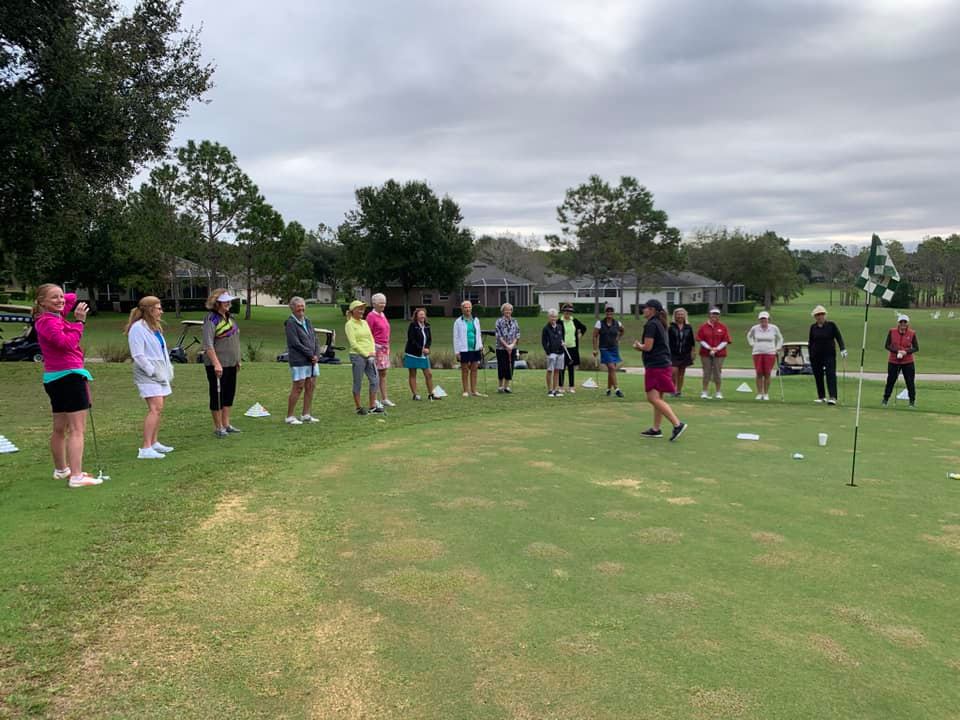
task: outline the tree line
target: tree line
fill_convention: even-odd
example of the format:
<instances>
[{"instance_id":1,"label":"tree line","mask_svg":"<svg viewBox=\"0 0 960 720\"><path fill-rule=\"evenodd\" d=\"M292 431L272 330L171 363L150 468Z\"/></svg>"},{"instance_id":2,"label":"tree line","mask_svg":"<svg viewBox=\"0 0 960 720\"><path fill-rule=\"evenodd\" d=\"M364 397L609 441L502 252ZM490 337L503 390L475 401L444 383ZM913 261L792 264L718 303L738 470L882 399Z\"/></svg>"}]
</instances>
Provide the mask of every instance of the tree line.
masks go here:
<instances>
[{"instance_id":1,"label":"tree line","mask_svg":"<svg viewBox=\"0 0 960 720\"><path fill-rule=\"evenodd\" d=\"M269 203L229 149L213 140L190 141L171 151L169 144L178 121L210 88L215 68L201 61L198 31L181 27L181 0L141 0L125 15L113 0L11 0L0 5L0 242L0 279L32 284L58 277L90 290L116 285L171 298L179 312L178 264L187 259L200 264L213 286L225 276L238 277L249 300L255 290L284 298L309 292L320 281L337 288L399 286L408 309L413 287L458 288L475 258L487 259L508 272L541 281L552 272L592 279L595 290L595 309L599 311L601 283L636 278L634 304L639 308L642 290L654 290L659 271L691 270L729 285L744 284L748 296L767 306L796 297L806 283L822 278L838 291L842 303L853 298L844 291L863 266L866 248L850 253L838 244L823 252L790 249L790 241L771 230L756 235L739 229L699 228L684 238L647 188L629 175L613 184L596 175L566 192L555 213L561 232L544 238L472 237L457 203L448 196L438 197L425 181L387 182L355 190L355 204L338 227L307 228L295 220L287 220ZM897 301L947 305L960 301L960 236L927 238L910 254L896 240L888 243L892 258L905 278ZM134 189L130 181L146 166L152 167L147 180Z\"/></svg>"}]
</instances>

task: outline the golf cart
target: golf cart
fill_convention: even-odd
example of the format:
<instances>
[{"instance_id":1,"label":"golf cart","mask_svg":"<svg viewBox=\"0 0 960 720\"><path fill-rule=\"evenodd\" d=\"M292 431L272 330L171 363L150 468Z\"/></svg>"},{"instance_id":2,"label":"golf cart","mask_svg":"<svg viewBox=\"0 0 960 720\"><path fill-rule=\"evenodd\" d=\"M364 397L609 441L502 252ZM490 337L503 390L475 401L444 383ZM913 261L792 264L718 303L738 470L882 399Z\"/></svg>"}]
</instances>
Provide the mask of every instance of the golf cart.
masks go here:
<instances>
[{"instance_id":1,"label":"golf cart","mask_svg":"<svg viewBox=\"0 0 960 720\"><path fill-rule=\"evenodd\" d=\"M335 339L335 331L322 328L314 328L314 332L318 337L319 344L318 359L318 364L341 364L341 359L336 357L336 350L342 351L346 348L334 345ZM277 362L288 362L288 353L285 351L277 355Z\"/></svg>"},{"instance_id":2,"label":"golf cart","mask_svg":"<svg viewBox=\"0 0 960 720\"><path fill-rule=\"evenodd\" d=\"M20 333L8 341L0 343L0 361L19 361L42 362L42 357L32 315L32 309L26 306L8 305L0 305L0 323L22 324L23 328ZM0 331L0 340L2 340L2 331Z\"/></svg>"},{"instance_id":3,"label":"golf cart","mask_svg":"<svg viewBox=\"0 0 960 720\"><path fill-rule=\"evenodd\" d=\"M779 375L795 375L799 374L808 375L812 375L813 373L808 346L808 342L785 342L782 349L782 353L778 369Z\"/></svg>"},{"instance_id":4,"label":"golf cart","mask_svg":"<svg viewBox=\"0 0 960 720\"><path fill-rule=\"evenodd\" d=\"M482 366L491 369L496 369L498 366L495 347L491 346L487 346L483 353L484 362ZM526 360L523 356L527 355L529 351L516 349L516 358L514 361L514 369L528 369L528 365Z\"/></svg>"},{"instance_id":5,"label":"golf cart","mask_svg":"<svg viewBox=\"0 0 960 720\"><path fill-rule=\"evenodd\" d=\"M186 351L195 345L202 345L201 341L196 337L197 328L202 327L204 321L196 320L181 320L182 332L175 346L170 349L169 356L172 362L183 364L190 362ZM197 354L197 363L202 362L203 358L202 348ZM188 333L193 335L191 341L186 345L183 344Z\"/></svg>"}]
</instances>

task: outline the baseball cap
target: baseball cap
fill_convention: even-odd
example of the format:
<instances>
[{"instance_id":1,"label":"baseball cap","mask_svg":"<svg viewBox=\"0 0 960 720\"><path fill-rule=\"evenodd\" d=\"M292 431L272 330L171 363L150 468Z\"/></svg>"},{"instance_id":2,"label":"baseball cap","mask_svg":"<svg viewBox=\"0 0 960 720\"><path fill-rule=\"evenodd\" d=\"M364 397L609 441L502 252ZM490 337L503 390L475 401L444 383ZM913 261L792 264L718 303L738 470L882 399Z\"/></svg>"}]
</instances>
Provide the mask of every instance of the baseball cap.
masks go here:
<instances>
[{"instance_id":1,"label":"baseball cap","mask_svg":"<svg viewBox=\"0 0 960 720\"><path fill-rule=\"evenodd\" d=\"M765 311L761 311L758 315L758 319L769 319L770 317L769 312Z\"/></svg>"},{"instance_id":2,"label":"baseball cap","mask_svg":"<svg viewBox=\"0 0 960 720\"><path fill-rule=\"evenodd\" d=\"M231 302L236 299L236 297L227 292L223 292L216 299L217 302Z\"/></svg>"},{"instance_id":3,"label":"baseball cap","mask_svg":"<svg viewBox=\"0 0 960 720\"><path fill-rule=\"evenodd\" d=\"M909 322L909 317L905 314L898 314L897 319L898 322Z\"/></svg>"},{"instance_id":4,"label":"baseball cap","mask_svg":"<svg viewBox=\"0 0 960 720\"><path fill-rule=\"evenodd\" d=\"M709 311L709 314L721 314L720 308L716 307L711 307Z\"/></svg>"},{"instance_id":5,"label":"baseball cap","mask_svg":"<svg viewBox=\"0 0 960 720\"><path fill-rule=\"evenodd\" d=\"M648 307L653 309L658 312L664 309L659 300L652 298L646 301L643 307L646 308Z\"/></svg>"},{"instance_id":6,"label":"baseball cap","mask_svg":"<svg viewBox=\"0 0 960 720\"><path fill-rule=\"evenodd\" d=\"M349 306L350 312L358 307L365 307L366 303L360 300L353 300Z\"/></svg>"}]
</instances>

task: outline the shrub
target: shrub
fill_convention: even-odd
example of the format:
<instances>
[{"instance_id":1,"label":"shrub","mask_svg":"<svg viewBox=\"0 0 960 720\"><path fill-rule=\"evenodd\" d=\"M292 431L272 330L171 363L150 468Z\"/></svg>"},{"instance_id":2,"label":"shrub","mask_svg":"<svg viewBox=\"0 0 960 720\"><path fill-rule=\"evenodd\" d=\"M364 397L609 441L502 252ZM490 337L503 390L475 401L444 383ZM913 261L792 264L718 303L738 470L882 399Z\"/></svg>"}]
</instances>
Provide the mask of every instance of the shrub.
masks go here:
<instances>
[{"instance_id":1,"label":"shrub","mask_svg":"<svg viewBox=\"0 0 960 720\"><path fill-rule=\"evenodd\" d=\"M438 351L431 349L430 359L431 367L439 369L452 369L457 364L455 354L450 351Z\"/></svg>"},{"instance_id":2,"label":"shrub","mask_svg":"<svg viewBox=\"0 0 960 720\"><path fill-rule=\"evenodd\" d=\"M99 354L103 361L109 363L124 363L131 359L128 343L113 343L111 342L99 348Z\"/></svg>"},{"instance_id":3,"label":"shrub","mask_svg":"<svg viewBox=\"0 0 960 720\"><path fill-rule=\"evenodd\" d=\"M729 303L727 311L731 314L738 314L753 313L756 306L756 301L741 301L743 302Z\"/></svg>"},{"instance_id":4,"label":"shrub","mask_svg":"<svg viewBox=\"0 0 960 720\"><path fill-rule=\"evenodd\" d=\"M263 342L261 341L255 344L252 341L248 341L246 347L245 360L249 362L258 362L264 360L267 354L263 350Z\"/></svg>"},{"instance_id":5,"label":"shrub","mask_svg":"<svg viewBox=\"0 0 960 720\"><path fill-rule=\"evenodd\" d=\"M700 315L707 314L709 307L709 303L684 303L680 304L672 303L668 303L667 309L672 318L673 311L680 306L685 309L689 315Z\"/></svg>"}]
</instances>

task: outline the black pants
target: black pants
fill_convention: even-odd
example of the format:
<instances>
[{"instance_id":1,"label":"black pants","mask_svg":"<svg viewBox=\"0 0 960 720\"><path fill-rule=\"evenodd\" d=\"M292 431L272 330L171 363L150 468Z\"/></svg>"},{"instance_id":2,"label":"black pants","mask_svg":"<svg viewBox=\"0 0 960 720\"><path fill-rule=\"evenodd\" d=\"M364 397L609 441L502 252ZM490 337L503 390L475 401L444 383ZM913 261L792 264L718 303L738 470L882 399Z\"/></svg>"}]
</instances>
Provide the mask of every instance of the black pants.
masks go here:
<instances>
[{"instance_id":1,"label":"black pants","mask_svg":"<svg viewBox=\"0 0 960 720\"><path fill-rule=\"evenodd\" d=\"M830 354L822 356L811 355L811 363L816 384L818 398L821 399L829 398L836 399L837 395L836 366L836 354ZM826 384L829 395L825 395L824 378L826 378Z\"/></svg>"},{"instance_id":2,"label":"black pants","mask_svg":"<svg viewBox=\"0 0 960 720\"><path fill-rule=\"evenodd\" d=\"M916 400L915 381L915 365L913 362L904 364L888 363L888 369L886 385L883 397L884 403L890 398L897 379L902 370L909 397L909 401L912 405Z\"/></svg>"},{"instance_id":3,"label":"black pants","mask_svg":"<svg viewBox=\"0 0 960 720\"><path fill-rule=\"evenodd\" d=\"M569 380L567 384L568 387L575 387L575 367L580 364L579 348L567 348L568 357L565 358L565 365L564 369L560 371L559 384L560 387L564 386L564 377L567 372Z\"/></svg>"},{"instance_id":4,"label":"black pants","mask_svg":"<svg viewBox=\"0 0 960 720\"><path fill-rule=\"evenodd\" d=\"M235 396L237 380L237 366L223 367L218 389L216 376L212 366L205 366L209 390L209 407L212 412L227 407L232 407Z\"/></svg>"},{"instance_id":5,"label":"black pants","mask_svg":"<svg viewBox=\"0 0 960 720\"><path fill-rule=\"evenodd\" d=\"M514 358L516 351L508 351L499 347L496 352L498 380L512 380L514 367Z\"/></svg>"}]
</instances>

